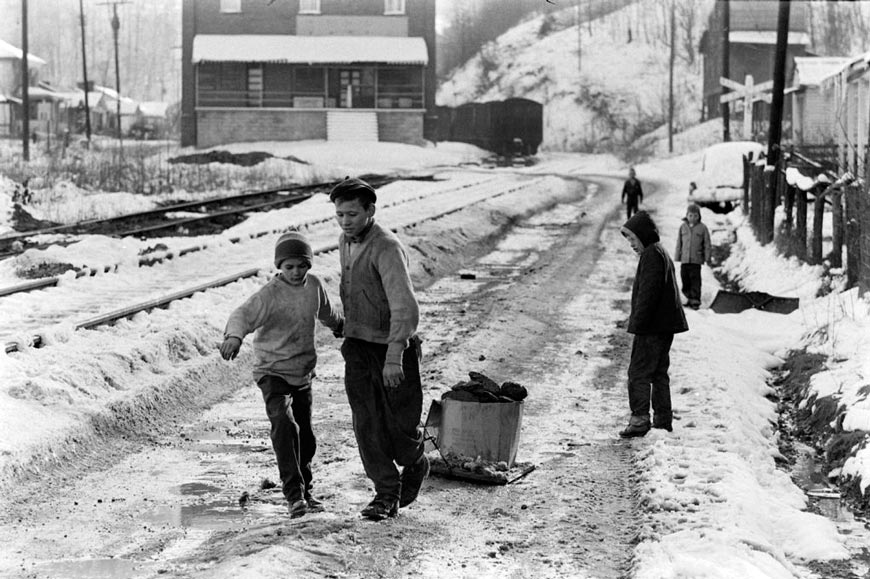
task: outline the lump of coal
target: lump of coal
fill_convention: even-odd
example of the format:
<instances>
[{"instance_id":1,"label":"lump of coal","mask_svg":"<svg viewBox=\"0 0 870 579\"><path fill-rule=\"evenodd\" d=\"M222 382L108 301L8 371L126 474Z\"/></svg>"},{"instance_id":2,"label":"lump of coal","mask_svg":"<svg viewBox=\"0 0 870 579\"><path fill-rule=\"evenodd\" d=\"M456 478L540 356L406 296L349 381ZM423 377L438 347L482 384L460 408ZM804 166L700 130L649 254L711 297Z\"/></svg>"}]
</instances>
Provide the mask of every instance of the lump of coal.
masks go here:
<instances>
[{"instance_id":1,"label":"lump of coal","mask_svg":"<svg viewBox=\"0 0 870 579\"><path fill-rule=\"evenodd\" d=\"M499 393L500 395L511 399L515 401L522 401L527 397L528 393L527 389L523 386L514 382L507 381L502 384Z\"/></svg>"},{"instance_id":2,"label":"lump of coal","mask_svg":"<svg viewBox=\"0 0 870 579\"><path fill-rule=\"evenodd\" d=\"M470 402L478 402L479 400L477 396L471 392L466 390L450 390L442 394L442 400L450 399L455 400Z\"/></svg>"},{"instance_id":3,"label":"lump of coal","mask_svg":"<svg viewBox=\"0 0 870 579\"><path fill-rule=\"evenodd\" d=\"M498 394L500 388L497 382L480 373L472 371L473 372L469 372L469 376L473 382L479 385L483 389L494 394Z\"/></svg>"}]
</instances>

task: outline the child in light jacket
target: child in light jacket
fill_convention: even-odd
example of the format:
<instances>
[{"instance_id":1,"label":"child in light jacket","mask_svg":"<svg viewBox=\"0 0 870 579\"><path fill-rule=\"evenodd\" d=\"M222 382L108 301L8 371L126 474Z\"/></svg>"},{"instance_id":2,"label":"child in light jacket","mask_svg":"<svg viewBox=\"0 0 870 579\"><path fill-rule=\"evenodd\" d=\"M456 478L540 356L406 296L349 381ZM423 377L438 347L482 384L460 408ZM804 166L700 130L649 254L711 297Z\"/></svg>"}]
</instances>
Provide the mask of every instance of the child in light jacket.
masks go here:
<instances>
[{"instance_id":1,"label":"child in light jacket","mask_svg":"<svg viewBox=\"0 0 870 579\"><path fill-rule=\"evenodd\" d=\"M687 299L686 305L694 309L699 309L701 302L701 266L710 262L712 249L709 229L701 222L700 207L695 204L690 204L679 230L677 238L674 260L681 263L680 272L682 292Z\"/></svg>"},{"instance_id":2,"label":"child in light jacket","mask_svg":"<svg viewBox=\"0 0 870 579\"><path fill-rule=\"evenodd\" d=\"M255 358L253 376L262 392L271 427L270 436L291 518L300 517L308 512L322 509L322 503L311 495L312 481L311 462L315 453L316 442L311 423L312 393L311 385L317 360L315 348L315 319L329 327L338 338L343 330L343 316L333 307L320 279L309 272L313 257L312 248L301 234L292 232L281 236L276 243L274 262L280 273L233 311L228 320L220 353L225 360L235 359L245 336L255 331L253 345Z\"/></svg>"}]
</instances>

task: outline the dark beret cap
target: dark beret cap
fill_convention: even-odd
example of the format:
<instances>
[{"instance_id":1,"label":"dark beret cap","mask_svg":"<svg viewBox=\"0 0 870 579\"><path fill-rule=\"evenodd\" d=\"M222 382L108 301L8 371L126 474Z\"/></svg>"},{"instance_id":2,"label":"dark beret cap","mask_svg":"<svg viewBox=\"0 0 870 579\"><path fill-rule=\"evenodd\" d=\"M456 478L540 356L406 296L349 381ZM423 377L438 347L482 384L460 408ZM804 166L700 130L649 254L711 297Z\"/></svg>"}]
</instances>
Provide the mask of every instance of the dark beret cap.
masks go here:
<instances>
[{"instance_id":1,"label":"dark beret cap","mask_svg":"<svg viewBox=\"0 0 870 579\"><path fill-rule=\"evenodd\" d=\"M346 178L339 183L331 190L330 197L330 201L334 202L336 199L351 198L359 198L364 201L375 203L377 199L376 193L374 188L363 180L356 178Z\"/></svg>"}]
</instances>

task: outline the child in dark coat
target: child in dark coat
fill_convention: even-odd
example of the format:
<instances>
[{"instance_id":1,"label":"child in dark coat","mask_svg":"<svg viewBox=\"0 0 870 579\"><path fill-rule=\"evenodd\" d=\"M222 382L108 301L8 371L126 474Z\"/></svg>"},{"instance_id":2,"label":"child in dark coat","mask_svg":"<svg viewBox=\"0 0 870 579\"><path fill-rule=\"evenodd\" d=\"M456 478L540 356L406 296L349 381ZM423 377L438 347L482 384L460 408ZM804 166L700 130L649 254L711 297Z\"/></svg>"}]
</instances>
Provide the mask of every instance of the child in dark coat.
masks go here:
<instances>
[{"instance_id":1,"label":"child in dark coat","mask_svg":"<svg viewBox=\"0 0 870 579\"><path fill-rule=\"evenodd\" d=\"M637 213L639 206L643 199L643 190L640 182L636 177L636 173L634 168L629 168L629 178L624 182L621 199L622 203L626 205L627 219L631 218L633 214Z\"/></svg>"},{"instance_id":2,"label":"child in dark coat","mask_svg":"<svg viewBox=\"0 0 870 579\"><path fill-rule=\"evenodd\" d=\"M651 427L672 431L672 413L669 374L669 354L675 333L688 331L688 326L680 300L673 262L662 246L655 223L646 211L639 211L624 224L620 231L640 258L632 288L631 309L627 330L634 335L628 371L628 389L631 414L629 425L619 433L623 438L644 436ZM650 419L650 405L655 413L652 425Z\"/></svg>"},{"instance_id":3,"label":"child in dark coat","mask_svg":"<svg viewBox=\"0 0 870 579\"><path fill-rule=\"evenodd\" d=\"M699 206L693 203L688 206L685 218L679 229L675 251L674 260L680 262L680 274L683 294L687 297L687 305L694 309L699 309L701 302L701 265L710 262L712 249L710 233L706 225L702 223Z\"/></svg>"},{"instance_id":4,"label":"child in dark coat","mask_svg":"<svg viewBox=\"0 0 870 579\"><path fill-rule=\"evenodd\" d=\"M225 338L219 349L225 361L236 358L244 337L255 331L253 346L255 357L253 376L261 390L271 425L270 436L291 518L303 516L309 511L320 510L323 505L311 495L312 481L311 463L317 447L311 420L312 398L311 384L314 377L317 358L315 346L315 319L331 328L336 336L341 336L344 322L342 314L333 306L320 279L309 272L312 265L313 251L306 239L296 231L281 235L276 244L274 262L280 273L233 311L226 325Z\"/></svg>"}]
</instances>

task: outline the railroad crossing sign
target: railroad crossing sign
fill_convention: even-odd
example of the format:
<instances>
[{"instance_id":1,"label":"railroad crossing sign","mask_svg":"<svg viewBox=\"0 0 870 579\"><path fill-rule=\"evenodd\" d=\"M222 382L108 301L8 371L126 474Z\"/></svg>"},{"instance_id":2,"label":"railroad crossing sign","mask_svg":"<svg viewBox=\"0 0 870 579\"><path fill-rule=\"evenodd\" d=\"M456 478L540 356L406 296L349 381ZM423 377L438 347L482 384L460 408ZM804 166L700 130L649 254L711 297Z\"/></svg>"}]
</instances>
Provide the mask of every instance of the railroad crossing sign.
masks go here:
<instances>
[{"instance_id":1,"label":"railroad crossing sign","mask_svg":"<svg viewBox=\"0 0 870 579\"><path fill-rule=\"evenodd\" d=\"M773 80L767 81L758 84L754 84L752 75L745 76L745 84L741 85L740 83L724 77L720 77L720 83L724 88L731 89L731 92L720 95L720 103L727 103L735 101L743 100L744 112L744 124L743 137L746 139L751 139L753 103L757 101L764 101L771 104L772 96Z\"/></svg>"}]
</instances>

